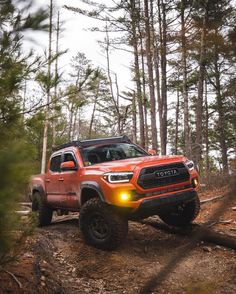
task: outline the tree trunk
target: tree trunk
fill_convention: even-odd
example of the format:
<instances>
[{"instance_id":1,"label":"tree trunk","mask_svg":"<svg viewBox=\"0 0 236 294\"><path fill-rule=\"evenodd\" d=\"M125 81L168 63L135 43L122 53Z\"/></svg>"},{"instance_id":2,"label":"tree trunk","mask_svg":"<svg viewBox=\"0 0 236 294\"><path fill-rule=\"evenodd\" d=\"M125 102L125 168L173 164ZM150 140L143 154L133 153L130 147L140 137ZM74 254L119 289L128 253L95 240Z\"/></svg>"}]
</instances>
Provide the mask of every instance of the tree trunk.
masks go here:
<instances>
[{"instance_id":1,"label":"tree trunk","mask_svg":"<svg viewBox=\"0 0 236 294\"><path fill-rule=\"evenodd\" d=\"M158 148L157 143L157 136L156 117L156 108L155 93L154 86L153 69L153 65L152 63L153 61L151 49L151 35L150 31L151 29L149 19L149 7L148 0L144 0L145 23L146 35L146 54L148 71L149 81L150 102L151 108L151 120L152 140L152 147L155 151Z\"/></svg>"},{"instance_id":2,"label":"tree trunk","mask_svg":"<svg viewBox=\"0 0 236 294\"><path fill-rule=\"evenodd\" d=\"M166 19L166 9L165 5L162 0L158 0L158 8L159 22L160 44L160 53L161 75L161 96L159 104L159 114L160 128L161 150L161 154L164 155L166 154L167 136L167 85L166 68L167 64L166 57L166 37L167 31L166 33L167 28Z\"/></svg>"},{"instance_id":3,"label":"tree trunk","mask_svg":"<svg viewBox=\"0 0 236 294\"><path fill-rule=\"evenodd\" d=\"M71 139L74 140L76 139L75 133L76 134L77 118L78 113L79 109L79 107L75 107L77 108L73 111L73 117L72 128L72 132Z\"/></svg>"},{"instance_id":4,"label":"tree trunk","mask_svg":"<svg viewBox=\"0 0 236 294\"><path fill-rule=\"evenodd\" d=\"M100 81L98 81L96 89L96 92L94 100L94 104L91 118L90 122L89 131L89 139L91 139L92 131L93 124L95 115L96 108L98 96L99 93Z\"/></svg>"},{"instance_id":5,"label":"tree trunk","mask_svg":"<svg viewBox=\"0 0 236 294\"><path fill-rule=\"evenodd\" d=\"M148 147L149 136L148 119L148 114L147 110L148 106L148 101L146 91L146 84L145 71L144 52L143 40L143 36L141 28L141 9L140 0L139 3L139 20L137 24L138 28L140 42L141 56L141 61L142 75L142 79L143 101L142 99L143 104L144 120L145 144L146 148Z\"/></svg>"},{"instance_id":6,"label":"tree trunk","mask_svg":"<svg viewBox=\"0 0 236 294\"><path fill-rule=\"evenodd\" d=\"M132 141L135 143L137 143L137 124L136 107L136 94L134 90L133 94L132 105Z\"/></svg>"},{"instance_id":7,"label":"tree trunk","mask_svg":"<svg viewBox=\"0 0 236 294\"><path fill-rule=\"evenodd\" d=\"M206 176L208 180L208 177L210 169L209 150L210 152L209 143L209 117L208 100L207 86L207 82L205 79L205 117L206 115L205 122L205 135L206 153Z\"/></svg>"},{"instance_id":8,"label":"tree trunk","mask_svg":"<svg viewBox=\"0 0 236 294\"><path fill-rule=\"evenodd\" d=\"M159 102L161 98L160 93L160 82L159 63L159 56L158 43L156 34L154 26L154 18L153 7L153 3L151 0L150 4L151 12L151 30L152 36L151 40L152 45L153 59L154 70L155 74L156 90L158 106L159 109ZM157 147L157 153L158 151L159 147L158 149Z\"/></svg>"},{"instance_id":9,"label":"tree trunk","mask_svg":"<svg viewBox=\"0 0 236 294\"><path fill-rule=\"evenodd\" d=\"M226 143L225 124L226 126L225 120L222 97L221 92L220 71L219 72L218 60L219 62L218 46L219 45L215 44L214 61L215 81L216 98L217 102L217 109L219 117L218 120L219 139L221 150L222 161L223 167L223 171L228 174L229 170L228 169L227 146ZM217 36L217 31L216 29L215 35Z\"/></svg>"},{"instance_id":10,"label":"tree trunk","mask_svg":"<svg viewBox=\"0 0 236 294\"><path fill-rule=\"evenodd\" d=\"M121 135L121 120L120 111L117 103L118 95L116 100L113 88L113 82L111 77L110 64L109 50L110 46L110 42L109 38L107 24L106 27L106 47L105 47L107 63L107 71L109 83L111 95L114 105L114 106L116 110L118 123L118 134Z\"/></svg>"},{"instance_id":11,"label":"tree trunk","mask_svg":"<svg viewBox=\"0 0 236 294\"><path fill-rule=\"evenodd\" d=\"M202 235L201 240L207 242L208 242L236 250L236 239L233 237L226 234L223 234L208 228L203 227L197 224L192 225L191 227L183 228L179 228L171 227L163 223L158 223L160 222L149 220L144 221L140 222L147 225L150 225L159 230L163 230L169 233L174 234L179 234L179 235L192 237L196 235L197 234Z\"/></svg>"},{"instance_id":12,"label":"tree trunk","mask_svg":"<svg viewBox=\"0 0 236 294\"><path fill-rule=\"evenodd\" d=\"M161 116L160 112L161 113L162 111L162 103L160 91L160 74L159 70L160 64L160 60L159 56L158 47L156 43L154 46L154 55L153 57L154 61L154 65L155 77L156 85L157 101L158 105L159 121L160 126L159 128L160 132L159 132L161 136L162 123ZM154 42L155 40L157 38L154 38Z\"/></svg>"},{"instance_id":13,"label":"tree trunk","mask_svg":"<svg viewBox=\"0 0 236 294\"><path fill-rule=\"evenodd\" d=\"M69 110L69 124L68 137L68 141L71 141L72 137L72 129L73 125L74 109L74 105L75 104L71 103L71 106Z\"/></svg>"},{"instance_id":14,"label":"tree trunk","mask_svg":"<svg viewBox=\"0 0 236 294\"><path fill-rule=\"evenodd\" d=\"M186 37L185 16L185 0L181 0L181 40L182 58L181 62L182 66L182 77L183 75L182 89L184 105L184 152L187 157L191 156L190 155L190 143L189 138L190 140L189 129L189 108L188 101L187 80L187 58Z\"/></svg>"},{"instance_id":15,"label":"tree trunk","mask_svg":"<svg viewBox=\"0 0 236 294\"><path fill-rule=\"evenodd\" d=\"M145 148L145 138L144 119L143 109L142 94L141 84L140 69L139 65L138 46L138 38L136 30L137 26L137 19L138 15L139 15L136 7L135 6L135 0L130 0L131 8L131 16L132 36L132 43L134 55L134 66L135 78L137 93L137 99L139 115L139 119L140 139L140 143L141 147Z\"/></svg>"},{"instance_id":16,"label":"tree trunk","mask_svg":"<svg viewBox=\"0 0 236 294\"><path fill-rule=\"evenodd\" d=\"M55 80L56 78L54 89L54 99L53 108L54 106L53 113L54 113L52 123L52 146L56 145L55 144L56 138L56 122L57 120L55 118L56 111L55 110L57 104L58 94L58 80L57 82L58 76L58 60L59 46L59 42L60 24L60 12L58 11L57 21L56 36L56 54L57 56L55 62Z\"/></svg>"},{"instance_id":17,"label":"tree trunk","mask_svg":"<svg viewBox=\"0 0 236 294\"><path fill-rule=\"evenodd\" d=\"M50 110L49 105L50 101L51 77L51 68L52 44L52 26L53 6L53 2L54 1L50 0L49 15L49 39L48 58L48 74L47 72L48 78L48 82L46 94L47 98L47 104L45 108L45 121L44 125L43 142L42 154L41 167L41 174L45 173L46 168L47 152L48 133L49 123L49 114Z\"/></svg>"},{"instance_id":18,"label":"tree trunk","mask_svg":"<svg viewBox=\"0 0 236 294\"><path fill-rule=\"evenodd\" d=\"M174 153L175 155L178 154L178 143L179 127L179 106L180 102L179 95L179 90L177 87L177 96L176 111L175 126L175 144Z\"/></svg>"},{"instance_id":19,"label":"tree trunk","mask_svg":"<svg viewBox=\"0 0 236 294\"><path fill-rule=\"evenodd\" d=\"M145 145L147 149L149 142L149 134L148 117L148 100L146 90L146 86L145 69L144 57L143 46L143 40L140 40L141 48L141 55L142 71L142 75L143 93L143 99L144 117L145 141Z\"/></svg>"},{"instance_id":20,"label":"tree trunk","mask_svg":"<svg viewBox=\"0 0 236 294\"><path fill-rule=\"evenodd\" d=\"M198 84L197 106L196 107L196 137L194 149L194 155L196 163L198 166L199 170L201 170L200 165L202 149L202 129L203 125L202 123L203 117L202 112L203 114L203 96L204 86L205 66L206 44L206 27L208 16L208 0L206 0L204 6L205 4L204 11L204 16L202 29L201 34L200 52L199 63Z\"/></svg>"}]
</instances>

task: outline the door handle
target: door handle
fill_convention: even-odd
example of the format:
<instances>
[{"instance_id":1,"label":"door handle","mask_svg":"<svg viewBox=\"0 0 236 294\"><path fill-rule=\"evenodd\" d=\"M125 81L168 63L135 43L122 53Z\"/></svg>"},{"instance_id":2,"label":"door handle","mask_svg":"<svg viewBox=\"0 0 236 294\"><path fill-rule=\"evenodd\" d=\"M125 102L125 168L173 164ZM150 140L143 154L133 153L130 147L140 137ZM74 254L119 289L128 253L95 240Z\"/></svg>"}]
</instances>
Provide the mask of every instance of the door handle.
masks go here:
<instances>
[{"instance_id":1,"label":"door handle","mask_svg":"<svg viewBox=\"0 0 236 294\"><path fill-rule=\"evenodd\" d=\"M50 179L47 179L44 181L49 182L50 182Z\"/></svg>"},{"instance_id":2,"label":"door handle","mask_svg":"<svg viewBox=\"0 0 236 294\"><path fill-rule=\"evenodd\" d=\"M64 181L64 178L59 178L59 181Z\"/></svg>"}]
</instances>

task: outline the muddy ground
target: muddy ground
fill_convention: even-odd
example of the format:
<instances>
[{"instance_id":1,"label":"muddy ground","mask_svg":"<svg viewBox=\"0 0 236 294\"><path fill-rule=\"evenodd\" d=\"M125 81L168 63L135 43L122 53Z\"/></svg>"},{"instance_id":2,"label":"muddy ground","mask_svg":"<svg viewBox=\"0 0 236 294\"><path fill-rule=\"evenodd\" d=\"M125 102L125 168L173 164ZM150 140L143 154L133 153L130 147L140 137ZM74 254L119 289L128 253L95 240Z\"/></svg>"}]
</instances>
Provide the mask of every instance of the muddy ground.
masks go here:
<instances>
[{"instance_id":1,"label":"muddy ground","mask_svg":"<svg viewBox=\"0 0 236 294\"><path fill-rule=\"evenodd\" d=\"M0 272L0 293L88 293L113 294L126 293L130 294L139 293L140 289L153 274L159 272L176 252L190 242L189 237L178 236L159 230L148 224L135 222L130 222L128 238L120 248L112 252L106 252L87 246L84 242L78 227L78 215L55 217L53 222L50 226L36 229L35 234L27 238L27 242L22 246L18 260L4 268L9 272ZM201 242L174 270L160 287L153 291L153 293L236 293L236 254L234 250L215 245ZM214 225L214 229L236 237L236 212L231 208L236 205L236 199L221 217L222 222ZM224 198L214 202L203 205L201 213L196 222L201 223L205 222L214 209L220 205ZM226 193L226 189L200 193L201 200ZM158 221L157 216L152 219ZM10 273L14 274L17 280Z\"/></svg>"}]
</instances>

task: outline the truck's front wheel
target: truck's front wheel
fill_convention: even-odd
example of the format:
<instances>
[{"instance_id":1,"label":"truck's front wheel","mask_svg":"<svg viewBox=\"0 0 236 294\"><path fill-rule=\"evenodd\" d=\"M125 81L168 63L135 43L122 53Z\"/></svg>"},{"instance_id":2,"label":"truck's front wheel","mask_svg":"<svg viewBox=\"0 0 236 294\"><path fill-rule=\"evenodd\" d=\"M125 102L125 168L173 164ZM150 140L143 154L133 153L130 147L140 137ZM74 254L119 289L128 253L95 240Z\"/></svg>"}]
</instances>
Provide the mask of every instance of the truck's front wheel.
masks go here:
<instances>
[{"instance_id":1,"label":"truck's front wheel","mask_svg":"<svg viewBox=\"0 0 236 294\"><path fill-rule=\"evenodd\" d=\"M45 226L50 224L52 219L53 211L51 207L49 207L45 200L44 200L39 192L35 192L33 195L33 197L32 210L36 212L38 217L38 225L41 226Z\"/></svg>"},{"instance_id":2,"label":"truck's front wheel","mask_svg":"<svg viewBox=\"0 0 236 294\"><path fill-rule=\"evenodd\" d=\"M200 208L200 202L198 196L195 196L195 198L193 201L180 205L173 211L168 213L162 214L159 215L162 221L171 226L173 226L180 227L189 225L197 216L199 214Z\"/></svg>"},{"instance_id":3,"label":"truck's front wheel","mask_svg":"<svg viewBox=\"0 0 236 294\"><path fill-rule=\"evenodd\" d=\"M88 244L96 247L100 249L111 250L116 248L125 238L127 234L128 230L128 220L121 216L105 203L103 203L100 199L94 198L87 201L82 207L80 213L80 228L85 240Z\"/></svg>"}]
</instances>

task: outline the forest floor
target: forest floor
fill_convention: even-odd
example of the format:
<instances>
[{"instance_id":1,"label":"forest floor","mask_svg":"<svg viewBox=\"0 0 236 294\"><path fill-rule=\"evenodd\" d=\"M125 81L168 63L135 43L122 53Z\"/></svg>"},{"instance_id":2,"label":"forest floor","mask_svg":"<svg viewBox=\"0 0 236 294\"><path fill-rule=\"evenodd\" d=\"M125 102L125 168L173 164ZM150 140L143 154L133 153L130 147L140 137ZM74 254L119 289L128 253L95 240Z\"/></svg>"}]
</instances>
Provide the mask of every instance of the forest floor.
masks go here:
<instances>
[{"instance_id":1,"label":"forest floor","mask_svg":"<svg viewBox=\"0 0 236 294\"><path fill-rule=\"evenodd\" d=\"M136 294L150 277L164 266L178 249L189 243L190 238L165 232L143 222L130 222L128 238L121 247L112 252L106 252L87 246L84 242L78 227L78 215L73 215L56 217L49 227L37 228L35 233L27 239L20 251L21 253L16 261L5 268L8 272L0 272L0 293L67 293L81 293L117 294L121 293ZM183 260L179 264L159 288L152 293L228 293L236 293L236 251L208 243L200 242L192 252ZM214 225L213 229L236 237L236 211L232 210L236 203L236 198L234 201L221 217L222 222ZM222 199L204 204L196 223L202 223L206 221L211 213L222 203ZM226 193L227 189L217 189L209 191L200 192L201 200L206 199ZM20 285L16 281L10 273L14 274Z\"/></svg>"}]
</instances>

